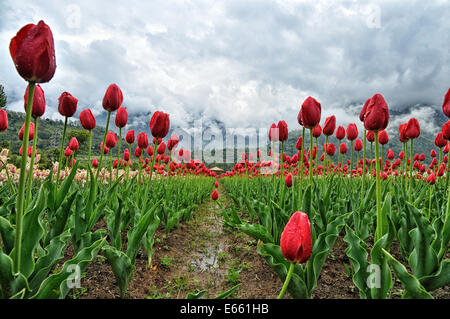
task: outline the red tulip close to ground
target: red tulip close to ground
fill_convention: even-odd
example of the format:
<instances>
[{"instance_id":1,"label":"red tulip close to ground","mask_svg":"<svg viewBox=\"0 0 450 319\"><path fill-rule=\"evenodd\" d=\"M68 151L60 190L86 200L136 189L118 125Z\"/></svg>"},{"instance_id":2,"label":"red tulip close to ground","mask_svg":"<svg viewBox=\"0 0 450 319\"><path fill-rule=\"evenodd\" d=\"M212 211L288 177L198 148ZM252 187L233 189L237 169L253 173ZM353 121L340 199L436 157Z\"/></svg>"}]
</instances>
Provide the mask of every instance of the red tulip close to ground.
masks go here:
<instances>
[{"instance_id":1,"label":"red tulip close to ground","mask_svg":"<svg viewBox=\"0 0 450 319\"><path fill-rule=\"evenodd\" d=\"M372 143L373 141L374 143L375 137L374 132L370 131L368 131L366 135L367 140Z\"/></svg>"},{"instance_id":2,"label":"red tulip close to ground","mask_svg":"<svg viewBox=\"0 0 450 319\"><path fill-rule=\"evenodd\" d=\"M121 89L115 84L111 84L107 89L104 96L102 103L103 108L108 111L112 112L116 111L120 107L123 102L123 95Z\"/></svg>"},{"instance_id":3,"label":"red tulip close to ground","mask_svg":"<svg viewBox=\"0 0 450 319\"><path fill-rule=\"evenodd\" d=\"M335 152L335 148L334 144L330 143L328 143L327 146L326 151L327 155L332 156L333 156Z\"/></svg>"},{"instance_id":4,"label":"red tulip close to ground","mask_svg":"<svg viewBox=\"0 0 450 319\"><path fill-rule=\"evenodd\" d=\"M153 137L158 138L164 138L167 134L169 130L170 126L169 114L163 112L157 111L153 114L153 115L150 122L150 130Z\"/></svg>"},{"instance_id":5,"label":"red tulip close to ground","mask_svg":"<svg viewBox=\"0 0 450 319\"><path fill-rule=\"evenodd\" d=\"M288 188L292 187L293 182L293 178L291 173L290 172L287 176L286 174L285 181L286 185Z\"/></svg>"},{"instance_id":6,"label":"red tulip close to ground","mask_svg":"<svg viewBox=\"0 0 450 319\"><path fill-rule=\"evenodd\" d=\"M321 104L315 99L309 96L302 104L301 108L298 115L298 123L306 128L313 128L319 125L320 120L321 116Z\"/></svg>"},{"instance_id":7,"label":"red tulip close to ground","mask_svg":"<svg viewBox=\"0 0 450 319\"><path fill-rule=\"evenodd\" d=\"M98 161L95 157L92 162L92 166L94 167L98 167Z\"/></svg>"},{"instance_id":8,"label":"red tulip close to ground","mask_svg":"<svg viewBox=\"0 0 450 319\"><path fill-rule=\"evenodd\" d=\"M128 149L127 147L124 151L124 160L128 162L130 159L130 154Z\"/></svg>"},{"instance_id":9,"label":"red tulip close to ground","mask_svg":"<svg viewBox=\"0 0 450 319\"><path fill-rule=\"evenodd\" d=\"M142 152L141 148L137 147L135 150L134 154L136 158L139 158L140 157Z\"/></svg>"},{"instance_id":10,"label":"red tulip close to ground","mask_svg":"<svg viewBox=\"0 0 450 319\"><path fill-rule=\"evenodd\" d=\"M364 126L367 130L371 131L375 131L384 130L387 126L389 122L389 111L388 106L386 102L381 94L375 94L370 100L366 108L364 116Z\"/></svg>"},{"instance_id":11,"label":"red tulip close to ground","mask_svg":"<svg viewBox=\"0 0 450 319\"><path fill-rule=\"evenodd\" d=\"M175 146L176 148L177 144L178 146L179 140L178 136L174 133L173 133L170 138L167 144L167 147L170 152Z\"/></svg>"},{"instance_id":12,"label":"red tulip close to ground","mask_svg":"<svg viewBox=\"0 0 450 319\"><path fill-rule=\"evenodd\" d=\"M42 83L49 82L54 75L56 67L55 53L53 36L49 27L41 19L37 25L31 24L26 25L17 32L16 36L11 39L9 50L15 66L20 76L30 82Z\"/></svg>"},{"instance_id":13,"label":"red tulip close to ground","mask_svg":"<svg viewBox=\"0 0 450 319\"><path fill-rule=\"evenodd\" d=\"M217 200L218 198L218 194L219 196L217 189L213 189L215 190L213 191L211 197L213 200Z\"/></svg>"},{"instance_id":14,"label":"red tulip close to ground","mask_svg":"<svg viewBox=\"0 0 450 319\"><path fill-rule=\"evenodd\" d=\"M389 160L393 160L395 157L394 153L392 149L389 149L387 153L387 157Z\"/></svg>"},{"instance_id":15,"label":"red tulip close to ground","mask_svg":"<svg viewBox=\"0 0 450 319\"><path fill-rule=\"evenodd\" d=\"M291 217L281 234L280 245L281 250L286 260L296 263L305 263L310 257L312 253L312 247L311 226L307 214L297 211Z\"/></svg>"},{"instance_id":16,"label":"red tulip close to ground","mask_svg":"<svg viewBox=\"0 0 450 319\"><path fill-rule=\"evenodd\" d=\"M166 144L163 142L160 144L159 145L157 149L157 153L160 154L164 154L166 148Z\"/></svg>"},{"instance_id":17,"label":"red tulip close to ground","mask_svg":"<svg viewBox=\"0 0 450 319\"><path fill-rule=\"evenodd\" d=\"M84 129L88 130L92 130L94 129L96 125L96 121L94 116L93 115L91 110L89 109L84 109L80 114L80 122Z\"/></svg>"},{"instance_id":18,"label":"red tulip close to ground","mask_svg":"<svg viewBox=\"0 0 450 319\"><path fill-rule=\"evenodd\" d=\"M340 146L340 153L342 154L346 154L347 152L347 147L345 143L341 143Z\"/></svg>"},{"instance_id":19,"label":"red tulip close to ground","mask_svg":"<svg viewBox=\"0 0 450 319\"><path fill-rule=\"evenodd\" d=\"M7 113L4 109L0 109L0 132L2 132L6 130L8 126L8 117Z\"/></svg>"},{"instance_id":20,"label":"red tulip close to ground","mask_svg":"<svg viewBox=\"0 0 450 319\"><path fill-rule=\"evenodd\" d=\"M71 147L67 147L65 150L64 154L66 157L70 157L73 153L73 151L69 148Z\"/></svg>"},{"instance_id":21,"label":"red tulip close to ground","mask_svg":"<svg viewBox=\"0 0 450 319\"><path fill-rule=\"evenodd\" d=\"M125 139L128 144L133 144L135 140L135 131L133 130L131 130L126 133Z\"/></svg>"},{"instance_id":22,"label":"red tulip close to ground","mask_svg":"<svg viewBox=\"0 0 450 319\"><path fill-rule=\"evenodd\" d=\"M119 107L119 108L117 111L115 119L115 123L117 127L121 128L125 127L128 121L128 114L126 108L127 107Z\"/></svg>"},{"instance_id":23,"label":"red tulip close to ground","mask_svg":"<svg viewBox=\"0 0 450 319\"><path fill-rule=\"evenodd\" d=\"M409 139L408 138L406 135L406 128L407 124L406 123L404 124L400 124L399 127L399 138L400 142L404 143L408 142Z\"/></svg>"},{"instance_id":24,"label":"red tulip close to ground","mask_svg":"<svg viewBox=\"0 0 450 319\"><path fill-rule=\"evenodd\" d=\"M149 145L147 148L147 153L150 157L153 156L153 146Z\"/></svg>"},{"instance_id":25,"label":"red tulip close to ground","mask_svg":"<svg viewBox=\"0 0 450 319\"><path fill-rule=\"evenodd\" d=\"M44 92L39 84L35 86L35 87L33 99L32 110L32 117L37 118L42 116L45 112L46 103L45 98ZM28 96L29 86L28 84L24 97L24 105L25 113L27 108Z\"/></svg>"},{"instance_id":26,"label":"red tulip close to ground","mask_svg":"<svg viewBox=\"0 0 450 319\"><path fill-rule=\"evenodd\" d=\"M288 138L288 127L287 123L283 120L282 120L280 121L279 121L277 126L279 131L279 141L282 142L286 141Z\"/></svg>"}]
</instances>

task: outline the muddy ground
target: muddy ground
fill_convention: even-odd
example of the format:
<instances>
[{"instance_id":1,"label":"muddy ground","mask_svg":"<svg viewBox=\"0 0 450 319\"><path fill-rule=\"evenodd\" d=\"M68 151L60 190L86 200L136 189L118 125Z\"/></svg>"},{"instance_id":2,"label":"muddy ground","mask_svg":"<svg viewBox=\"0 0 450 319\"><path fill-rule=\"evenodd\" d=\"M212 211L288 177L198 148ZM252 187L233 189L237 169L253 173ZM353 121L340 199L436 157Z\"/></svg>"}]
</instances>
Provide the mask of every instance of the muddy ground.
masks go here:
<instances>
[{"instance_id":1,"label":"muddy ground","mask_svg":"<svg viewBox=\"0 0 450 319\"><path fill-rule=\"evenodd\" d=\"M154 254L152 260L152 267L148 266L146 254L138 254L135 273L130 283L129 290L125 298L141 299L168 298L186 298L187 294L207 290L203 298L213 298L239 284L230 298L277 298L283 284L263 258L257 252L257 242L243 233L224 227L220 207L210 199L197 208L193 219L180 224L167 235L161 226L155 236ZM359 299L359 293L349 274L350 264L345 252L347 245L343 239L344 234L340 235L335 244L324 265L313 295L314 299ZM94 262L90 264L81 283L82 287L69 295L68 298L119 298L119 289L112 271L106 259L100 253ZM450 299L450 290L448 286L432 292L435 298ZM400 298L402 290L401 285L396 278L391 298ZM398 247L394 242L391 253L405 264L401 259ZM220 199L227 206L228 201L222 189ZM291 298L287 292L284 298Z\"/></svg>"}]
</instances>

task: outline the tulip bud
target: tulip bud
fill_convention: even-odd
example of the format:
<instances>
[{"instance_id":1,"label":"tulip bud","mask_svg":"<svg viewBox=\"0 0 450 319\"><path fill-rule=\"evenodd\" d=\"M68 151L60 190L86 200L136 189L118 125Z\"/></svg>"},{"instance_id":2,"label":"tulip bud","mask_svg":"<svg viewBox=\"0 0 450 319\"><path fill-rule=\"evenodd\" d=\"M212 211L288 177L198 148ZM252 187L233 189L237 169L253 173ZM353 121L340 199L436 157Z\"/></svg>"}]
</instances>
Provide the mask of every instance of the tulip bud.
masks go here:
<instances>
[{"instance_id":1,"label":"tulip bud","mask_svg":"<svg viewBox=\"0 0 450 319\"><path fill-rule=\"evenodd\" d=\"M98 167L98 161L95 157L92 162L92 166L94 167Z\"/></svg>"},{"instance_id":2,"label":"tulip bud","mask_svg":"<svg viewBox=\"0 0 450 319\"><path fill-rule=\"evenodd\" d=\"M167 134L169 130L170 125L169 114L164 113L159 111L156 111L153 115L150 122L150 130L152 135L156 138L164 138Z\"/></svg>"},{"instance_id":3,"label":"tulip bud","mask_svg":"<svg viewBox=\"0 0 450 319\"><path fill-rule=\"evenodd\" d=\"M8 117L7 113L4 109L0 109L0 132L2 132L6 130L8 126Z\"/></svg>"},{"instance_id":4,"label":"tulip bud","mask_svg":"<svg viewBox=\"0 0 450 319\"><path fill-rule=\"evenodd\" d=\"M96 125L96 121L94 116L93 115L91 110L90 109L86 109L81 112L79 117L80 119L81 124L85 130L92 130L94 129Z\"/></svg>"},{"instance_id":5,"label":"tulip bud","mask_svg":"<svg viewBox=\"0 0 450 319\"><path fill-rule=\"evenodd\" d=\"M293 182L293 178L291 173L290 172L287 176L286 174L285 181L286 185L288 188L292 187Z\"/></svg>"},{"instance_id":6,"label":"tulip bud","mask_svg":"<svg viewBox=\"0 0 450 319\"><path fill-rule=\"evenodd\" d=\"M45 98L44 92L40 86L39 84L35 86L35 87L32 106L32 116L35 118L41 117L45 112L46 103ZM29 86L28 84L24 97L24 106L25 112L27 107L28 97Z\"/></svg>"},{"instance_id":7,"label":"tulip bud","mask_svg":"<svg viewBox=\"0 0 450 319\"><path fill-rule=\"evenodd\" d=\"M346 131L347 135L347 139L351 141L356 139L358 135L358 132L357 127L355 123L350 123L348 126Z\"/></svg>"},{"instance_id":8,"label":"tulip bud","mask_svg":"<svg viewBox=\"0 0 450 319\"><path fill-rule=\"evenodd\" d=\"M115 123L117 127L122 128L126 126L128 120L128 116L127 112L126 107L119 107L119 108L117 111L115 119Z\"/></svg>"},{"instance_id":9,"label":"tulip bud","mask_svg":"<svg viewBox=\"0 0 450 319\"><path fill-rule=\"evenodd\" d=\"M336 127L336 117L333 115L327 118L326 118L323 129L323 134L327 136L332 136Z\"/></svg>"},{"instance_id":10,"label":"tulip bud","mask_svg":"<svg viewBox=\"0 0 450 319\"><path fill-rule=\"evenodd\" d=\"M127 132L126 135L125 139L128 144L133 144L135 140L135 134L134 130L131 130Z\"/></svg>"},{"instance_id":11,"label":"tulip bud","mask_svg":"<svg viewBox=\"0 0 450 319\"><path fill-rule=\"evenodd\" d=\"M39 21L37 25L31 24L26 25L17 32L16 36L12 38L9 47L11 56L15 66L20 76L29 82L44 83L50 81L54 75L56 67L54 43L52 32L48 26L43 21Z\"/></svg>"},{"instance_id":12,"label":"tulip bud","mask_svg":"<svg viewBox=\"0 0 450 319\"><path fill-rule=\"evenodd\" d=\"M115 84L111 84L107 89L104 96L102 103L104 109L108 111L113 112L117 110L121 105L123 101L123 95L121 89Z\"/></svg>"},{"instance_id":13,"label":"tulip bud","mask_svg":"<svg viewBox=\"0 0 450 319\"><path fill-rule=\"evenodd\" d=\"M34 136L34 126L33 122L30 122L29 133L29 141L33 140ZM22 140L23 140L23 137L25 128L24 125L26 124L23 124L19 132L19 139Z\"/></svg>"},{"instance_id":14,"label":"tulip bud","mask_svg":"<svg viewBox=\"0 0 450 319\"><path fill-rule=\"evenodd\" d=\"M67 117L71 117L75 114L77 107L78 100L69 93L64 91L58 99L59 103L58 106L58 110L61 115Z\"/></svg>"},{"instance_id":15,"label":"tulip bud","mask_svg":"<svg viewBox=\"0 0 450 319\"><path fill-rule=\"evenodd\" d=\"M305 213L297 211L293 214L281 233L280 246L282 253L286 260L296 263L305 263L310 257L312 253L312 247L311 226L308 217Z\"/></svg>"},{"instance_id":16,"label":"tulip bud","mask_svg":"<svg viewBox=\"0 0 450 319\"><path fill-rule=\"evenodd\" d=\"M321 104L315 99L309 96L303 103L297 118L300 125L304 126L306 128L313 128L319 125L320 120L321 116Z\"/></svg>"},{"instance_id":17,"label":"tulip bud","mask_svg":"<svg viewBox=\"0 0 450 319\"><path fill-rule=\"evenodd\" d=\"M73 151L77 151L79 148L79 144L77 139L75 138L77 137L72 137L72 138L69 143L68 147Z\"/></svg>"},{"instance_id":18,"label":"tulip bud","mask_svg":"<svg viewBox=\"0 0 450 319\"><path fill-rule=\"evenodd\" d=\"M370 100L366 108L366 111L364 115L364 125L367 130L371 131L375 131L384 130L387 126L389 122L389 112L387 104L381 94L375 94Z\"/></svg>"},{"instance_id":19,"label":"tulip bud","mask_svg":"<svg viewBox=\"0 0 450 319\"><path fill-rule=\"evenodd\" d=\"M138 134L137 139L137 143L139 147L140 148L145 150L147 148L148 144L148 137L146 133L144 132L142 132Z\"/></svg>"},{"instance_id":20,"label":"tulip bud","mask_svg":"<svg viewBox=\"0 0 450 319\"><path fill-rule=\"evenodd\" d=\"M106 138L106 146L109 148L114 148L117 142L117 138L114 132L110 131L109 131Z\"/></svg>"},{"instance_id":21,"label":"tulip bud","mask_svg":"<svg viewBox=\"0 0 450 319\"><path fill-rule=\"evenodd\" d=\"M217 200L218 198L218 193L217 189L213 189L215 190L213 191L211 197L213 200Z\"/></svg>"},{"instance_id":22,"label":"tulip bud","mask_svg":"<svg viewBox=\"0 0 450 319\"><path fill-rule=\"evenodd\" d=\"M378 139L380 144L383 145L387 144L389 140L389 138L387 132L385 130L381 130L380 132L379 130Z\"/></svg>"},{"instance_id":23,"label":"tulip bud","mask_svg":"<svg viewBox=\"0 0 450 319\"><path fill-rule=\"evenodd\" d=\"M338 126L338 127L336 131L336 138L339 140L341 140L345 138L345 133L346 135L345 128L342 126Z\"/></svg>"}]
</instances>

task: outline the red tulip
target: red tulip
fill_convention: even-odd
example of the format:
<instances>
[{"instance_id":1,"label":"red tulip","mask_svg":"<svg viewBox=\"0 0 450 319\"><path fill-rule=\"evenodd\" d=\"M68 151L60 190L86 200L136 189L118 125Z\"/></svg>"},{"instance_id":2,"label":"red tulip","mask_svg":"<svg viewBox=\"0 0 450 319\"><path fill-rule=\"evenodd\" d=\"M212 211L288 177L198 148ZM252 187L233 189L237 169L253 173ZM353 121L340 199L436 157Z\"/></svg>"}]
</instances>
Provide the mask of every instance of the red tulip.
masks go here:
<instances>
[{"instance_id":1,"label":"red tulip","mask_svg":"<svg viewBox=\"0 0 450 319\"><path fill-rule=\"evenodd\" d=\"M330 143L327 144L326 152L329 156L333 156L335 152L335 148L334 144Z\"/></svg>"},{"instance_id":2,"label":"red tulip","mask_svg":"<svg viewBox=\"0 0 450 319\"><path fill-rule=\"evenodd\" d=\"M321 116L321 104L315 99L309 96L303 103L299 112L298 116L298 120L299 124L307 128L313 128L319 125L320 120Z\"/></svg>"},{"instance_id":3,"label":"red tulip","mask_svg":"<svg viewBox=\"0 0 450 319\"><path fill-rule=\"evenodd\" d=\"M370 131L368 131L366 135L367 140L372 143L373 141L374 143L375 137L374 132Z\"/></svg>"},{"instance_id":4,"label":"red tulip","mask_svg":"<svg viewBox=\"0 0 450 319\"><path fill-rule=\"evenodd\" d=\"M15 37L12 38L9 47L11 56L18 72L22 78L29 82L44 83L50 81L54 75L56 67L54 43L52 32L48 26L43 21L39 21L37 25L31 24L26 25L19 30Z\"/></svg>"},{"instance_id":5,"label":"red tulip","mask_svg":"<svg viewBox=\"0 0 450 319\"><path fill-rule=\"evenodd\" d=\"M179 142L179 140L178 136L174 133L173 133L170 138L167 144L167 147L170 152L174 147L176 147Z\"/></svg>"},{"instance_id":6,"label":"red tulip","mask_svg":"<svg viewBox=\"0 0 450 319\"><path fill-rule=\"evenodd\" d=\"M363 143L360 139L356 139L355 142L354 147L355 151L359 152L360 151L361 151L363 147Z\"/></svg>"},{"instance_id":7,"label":"red tulip","mask_svg":"<svg viewBox=\"0 0 450 319\"><path fill-rule=\"evenodd\" d=\"M346 154L347 152L347 148L345 143L341 143L340 146L340 153L342 154Z\"/></svg>"},{"instance_id":8,"label":"red tulip","mask_svg":"<svg viewBox=\"0 0 450 319\"><path fill-rule=\"evenodd\" d=\"M444 139L449 140L450 140L450 121L448 121L443 125L442 130L442 131ZM448 145L449 144L447 144L446 149Z\"/></svg>"},{"instance_id":9,"label":"red tulip","mask_svg":"<svg viewBox=\"0 0 450 319\"><path fill-rule=\"evenodd\" d=\"M133 144L135 140L135 134L134 130L131 130L127 132L126 135L125 139L128 144Z\"/></svg>"},{"instance_id":10,"label":"red tulip","mask_svg":"<svg viewBox=\"0 0 450 319\"><path fill-rule=\"evenodd\" d=\"M92 162L92 166L94 167L98 167L98 161L95 157Z\"/></svg>"},{"instance_id":11,"label":"red tulip","mask_svg":"<svg viewBox=\"0 0 450 319\"><path fill-rule=\"evenodd\" d=\"M58 106L58 110L61 115L67 117L72 117L76 112L78 100L69 93L64 91L58 99L59 103Z\"/></svg>"},{"instance_id":12,"label":"red tulip","mask_svg":"<svg viewBox=\"0 0 450 319\"><path fill-rule=\"evenodd\" d=\"M428 176L427 181L428 184L432 185L436 183L436 177L434 173L430 173L432 174Z\"/></svg>"},{"instance_id":13,"label":"red tulip","mask_svg":"<svg viewBox=\"0 0 450 319\"><path fill-rule=\"evenodd\" d=\"M381 94L375 94L370 100L367 106L366 111L364 115L364 125L367 130L372 131L377 131L382 130L386 128L389 122L389 113L388 106Z\"/></svg>"},{"instance_id":14,"label":"red tulip","mask_svg":"<svg viewBox=\"0 0 450 319\"><path fill-rule=\"evenodd\" d=\"M72 151L68 146L65 150L64 154L66 157L70 157L71 156L73 152Z\"/></svg>"},{"instance_id":15,"label":"red tulip","mask_svg":"<svg viewBox=\"0 0 450 319\"><path fill-rule=\"evenodd\" d=\"M346 135L345 128L342 126L338 126L338 127L336 131L336 138L339 140L341 140L345 138L345 133Z\"/></svg>"},{"instance_id":16,"label":"red tulip","mask_svg":"<svg viewBox=\"0 0 450 319\"><path fill-rule=\"evenodd\" d=\"M216 180L214 184L215 188L218 188L219 186L218 182Z\"/></svg>"},{"instance_id":17,"label":"red tulip","mask_svg":"<svg viewBox=\"0 0 450 319\"><path fill-rule=\"evenodd\" d=\"M385 130L381 130L378 135L379 143L382 145L384 145L388 143L389 139L387 132Z\"/></svg>"},{"instance_id":18,"label":"red tulip","mask_svg":"<svg viewBox=\"0 0 450 319\"><path fill-rule=\"evenodd\" d=\"M124 160L128 162L130 159L130 154L128 149L127 147L124 151Z\"/></svg>"},{"instance_id":19,"label":"red tulip","mask_svg":"<svg viewBox=\"0 0 450 319\"><path fill-rule=\"evenodd\" d=\"M70 167L73 167L74 166L76 162L75 158L72 158L69 163Z\"/></svg>"},{"instance_id":20,"label":"red tulip","mask_svg":"<svg viewBox=\"0 0 450 319\"><path fill-rule=\"evenodd\" d=\"M351 141L356 139L358 135L358 131L357 127L355 123L350 123L348 126L346 131L347 135L347 139Z\"/></svg>"},{"instance_id":21,"label":"red tulip","mask_svg":"<svg viewBox=\"0 0 450 319\"><path fill-rule=\"evenodd\" d=\"M34 136L34 126L33 122L30 122L29 133L29 139L30 141L33 140ZM23 124L19 132L19 139L22 140L23 140L24 131L25 127L23 126L26 124Z\"/></svg>"},{"instance_id":22,"label":"red tulip","mask_svg":"<svg viewBox=\"0 0 450 319\"><path fill-rule=\"evenodd\" d=\"M157 149L157 153L160 154L164 154L166 146L167 145L163 142L160 144L159 145Z\"/></svg>"},{"instance_id":23,"label":"red tulip","mask_svg":"<svg viewBox=\"0 0 450 319\"><path fill-rule=\"evenodd\" d=\"M0 131L2 132L6 130L8 126L8 117L7 113L4 109L0 109Z\"/></svg>"},{"instance_id":24,"label":"red tulip","mask_svg":"<svg viewBox=\"0 0 450 319\"><path fill-rule=\"evenodd\" d=\"M288 127L287 123L283 120L282 120L280 121L279 121L277 126L279 130L279 141L283 142L287 140L288 138Z\"/></svg>"},{"instance_id":25,"label":"red tulip","mask_svg":"<svg viewBox=\"0 0 450 319\"><path fill-rule=\"evenodd\" d=\"M368 105L371 99L370 98L366 100L365 104L364 104L359 116L360 121L363 122L364 122L364 118L367 108Z\"/></svg>"},{"instance_id":26,"label":"red tulip","mask_svg":"<svg viewBox=\"0 0 450 319\"><path fill-rule=\"evenodd\" d=\"M450 118L450 88L449 88L444 98L443 104L442 107L443 111L446 116Z\"/></svg>"},{"instance_id":27,"label":"red tulip","mask_svg":"<svg viewBox=\"0 0 450 319\"><path fill-rule=\"evenodd\" d=\"M439 132L436 137L435 140L435 145L440 148L445 147L447 144L447 142L443 136L443 133L441 132Z\"/></svg>"},{"instance_id":28,"label":"red tulip","mask_svg":"<svg viewBox=\"0 0 450 319\"><path fill-rule=\"evenodd\" d=\"M137 143L140 148L145 150L147 148L148 144L148 137L146 133L144 132L142 132L138 134L137 139Z\"/></svg>"},{"instance_id":29,"label":"red tulip","mask_svg":"<svg viewBox=\"0 0 450 319\"><path fill-rule=\"evenodd\" d=\"M32 116L35 118L41 117L45 112L46 103L45 98L44 92L39 84L38 83L35 87L33 99L32 110ZM29 86L28 84L24 97L24 106L25 112L27 107L28 97Z\"/></svg>"},{"instance_id":30,"label":"red tulip","mask_svg":"<svg viewBox=\"0 0 450 319\"><path fill-rule=\"evenodd\" d=\"M218 198L218 193L217 189L213 189L215 190L213 191L211 197L213 200L217 200Z\"/></svg>"},{"instance_id":31,"label":"red tulip","mask_svg":"<svg viewBox=\"0 0 450 319\"><path fill-rule=\"evenodd\" d=\"M286 185L288 188L292 187L293 182L293 178L291 173L290 172L287 176L286 174L285 181Z\"/></svg>"},{"instance_id":32,"label":"red tulip","mask_svg":"<svg viewBox=\"0 0 450 319\"><path fill-rule=\"evenodd\" d=\"M135 150L134 154L136 158L139 158L140 157L142 152L141 148L137 147Z\"/></svg>"},{"instance_id":33,"label":"red tulip","mask_svg":"<svg viewBox=\"0 0 450 319\"><path fill-rule=\"evenodd\" d=\"M387 153L387 157L389 160L393 160L395 157L394 153L392 149L389 149Z\"/></svg>"},{"instance_id":34,"label":"red tulip","mask_svg":"<svg viewBox=\"0 0 450 319\"><path fill-rule=\"evenodd\" d=\"M302 147L302 136L300 136L297 141L296 145L296 149L299 151L301 151Z\"/></svg>"},{"instance_id":35,"label":"red tulip","mask_svg":"<svg viewBox=\"0 0 450 319\"><path fill-rule=\"evenodd\" d=\"M69 143L68 147L73 151L77 151L79 148L79 144L77 139L75 138L77 137L72 137Z\"/></svg>"},{"instance_id":36,"label":"red tulip","mask_svg":"<svg viewBox=\"0 0 450 319\"><path fill-rule=\"evenodd\" d=\"M312 133L313 133L313 137L315 138L319 138L322 133L322 129L320 125L316 125L318 126L314 127Z\"/></svg>"},{"instance_id":37,"label":"red tulip","mask_svg":"<svg viewBox=\"0 0 450 319\"><path fill-rule=\"evenodd\" d=\"M93 115L91 110L89 109L84 109L80 114L80 122L84 129L88 130L92 130L94 129L96 125L96 121L94 116Z\"/></svg>"},{"instance_id":38,"label":"red tulip","mask_svg":"<svg viewBox=\"0 0 450 319\"><path fill-rule=\"evenodd\" d=\"M127 112L126 107L119 107L119 108L117 111L115 119L115 123L117 127L122 128L126 126L128 120L128 116Z\"/></svg>"},{"instance_id":39,"label":"red tulip","mask_svg":"<svg viewBox=\"0 0 450 319\"><path fill-rule=\"evenodd\" d=\"M167 134L169 130L170 125L169 114L164 113L159 111L156 111L153 115L150 122L150 130L153 137L158 138L164 138Z\"/></svg>"},{"instance_id":40,"label":"red tulip","mask_svg":"<svg viewBox=\"0 0 450 319\"><path fill-rule=\"evenodd\" d=\"M103 142L101 142L100 148L101 152L103 150L103 153L103 154L107 154L109 152L109 148L106 146L105 145L104 150L103 147Z\"/></svg>"},{"instance_id":41,"label":"red tulip","mask_svg":"<svg viewBox=\"0 0 450 319\"><path fill-rule=\"evenodd\" d=\"M327 136L332 136L336 127L336 117L333 115L327 118L326 119L323 128L323 134Z\"/></svg>"},{"instance_id":42,"label":"red tulip","mask_svg":"<svg viewBox=\"0 0 450 319\"><path fill-rule=\"evenodd\" d=\"M105 143L108 148L114 148L117 142L117 137L114 132L110 131L109 131L106 138L106 143Z\"/></svg>"},{"instance_id":43,"label":"red tulip","mask_svg":"<svg viewBox=\"0 0 450 319\"><path fill-rule=\"evenodd\" d=\"M418 122L415 118L411 118L408 122L405 129L405 134L408 139L414 139L420 136L420 127Z\"/></svg>"},{"instance_id":44,"label":"red tulip","mask_svg":"<svg viewBox=\"0 0 450 319\"><path fill-rule=\"evenodd\" d=\"M430 156L434 158L437 156L436 152L433 148L430 153Z\"/></svg>"},{"instance_id":45,"label":"red tulip","mask_svg":"<svg viewBox=\"0 0 450 319\"><path fill-rule=\"evenodd\" d=\"M151 157L153 154L153 148L150 144L147 148L147 154Z\"/></svg>"},{"instance_id":46,"label":"red tulip","mask_svg":"<svg viewBox=\"0 0 450 319\"><path fill-rule=\"evenodd\" d=\"M311 226L307 214L297 211L291 217L281 234L280 245L281 250L286 260L296 263L304 263L309 259L312 253L312 247Z\"/></svg>"},{"instance_id":47,"label":"red tulip","mask_svg":"<svg viewBox=\"0 0 450 319\"><path fill-rule=\"evenodd\" d=\"M102 103L104 109L111 112L117 111L123 102L123 95L121 89L115 84L111 84L107 89L104 96Z\"/></svg>"}]
</instances>

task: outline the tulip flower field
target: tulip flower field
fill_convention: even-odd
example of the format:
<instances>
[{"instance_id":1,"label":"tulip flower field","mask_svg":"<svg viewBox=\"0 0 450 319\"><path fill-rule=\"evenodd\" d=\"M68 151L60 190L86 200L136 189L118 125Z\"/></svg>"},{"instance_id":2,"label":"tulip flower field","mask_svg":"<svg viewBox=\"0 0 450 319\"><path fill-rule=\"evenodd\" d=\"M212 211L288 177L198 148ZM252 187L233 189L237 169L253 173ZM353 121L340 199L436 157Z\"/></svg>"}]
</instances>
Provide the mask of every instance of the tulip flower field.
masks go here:
<instances>
[{"instance_id":1,"label":"tulip flower field","mask_svg":"<svg viewBox=\"0 0 450 319\"><path fill-rule=\"evenodd\" d=\"M415 152L414 143L420 136L420 120L413 118L396 128L403 150L397 155L389 146L389 105L381 93L373 94L361 108L360 118L365 131L359 132L355 122L343 127L335 116L322 119L322 105L310 96L300 104L297 120L302 133L298 138L295 154L285 154L284 147L290 133L285 120L272 124L269 131L270 153L243 154L231 170L219 175L208 168L208 164L191 158L190 150L182 149L177 134L170 135L170 114L153 109L147 124L150 134L127 129L128 115L121 88L113 83L104 92L102 104L107 119L102 144L92 145L92 131L96 126L96 119L88 107L79 113L80 124L89 134L89 153L87 158L76 159L79 143L76 138L67 139L66 124L77 113L78 99L64 91L58 101L58 110L65 123L58 160L49 171L39 169L39 125L46 108L44 84L51 81L56 69L54 39L49 26L42 21L22 27L10 41L10 54L18 73L24 80L24 102L25 120L20 132L8 132L8 112L0 108L0 132L22 141L20 168L8 163L8 150L1 151L0 220L0 298L74 298L83 286L86 298L96 298L92 288L116 291L103 297L140 298L133 293L141 288L150 296L155 285L168 292L167 285L157 284L182 268L194 268L193 264L183 265L183 256L195 255L195 237L205 240L210 253L227 266L228 272L218 287L208 286L195 277L182 277L199 285L180 281L177 292L157 295L163 298L202 298L251 297L311 299L324 297L318 290L332 265L344 267L335 283L327 274L337 293L328 297L341 298L338 292L352 288L352 297L366 299L411 298L449 298L450 270L449 248L450 232L449 146L450 120L437 135L429 158ZM443 99L442 111L450 119L450 88ZM241 251L245 245L247 253L232 255L231 251ZM316 139L325 136L325 143L320 146ZM258 290L270 281L271 288ZM243 293L252 286L254 294ZM163 251L174 251L173 255L164 255ZM99 277L106 269L109 276ZM336 254L342 257L333 264ZM236 255L236 263L229 261Z\"/></svg>"}]
</instances>

